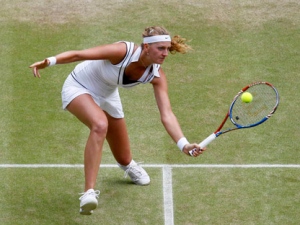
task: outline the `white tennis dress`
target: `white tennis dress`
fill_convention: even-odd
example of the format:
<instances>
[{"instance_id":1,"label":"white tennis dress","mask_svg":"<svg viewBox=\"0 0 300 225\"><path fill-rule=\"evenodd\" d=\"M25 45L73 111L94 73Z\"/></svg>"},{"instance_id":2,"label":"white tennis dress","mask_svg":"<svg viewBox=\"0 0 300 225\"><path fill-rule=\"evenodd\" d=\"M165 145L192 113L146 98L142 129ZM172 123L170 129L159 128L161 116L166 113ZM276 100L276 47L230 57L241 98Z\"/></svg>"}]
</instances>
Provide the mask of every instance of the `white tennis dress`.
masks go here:
<instances>
[{"instance_id":1,"label":"white tennis dress","mask_svg":"<svg viewBox=\"0 0 300 225\"><path fill-rule=\"evenodd\" d=\"M126 55L124 58L119 64L113 65L109 60L88 60L78 64L67 78L62 89L62 95L63 109L66 109L67 106L73 99L82 94L90 94L98 105L105 111L113 117L118 118L123 118L124 114L118 90L118 86L126 88L132 87L139 84L145 84L151 82L154 77L159 77L159 72L160 64L153 64L147 67L144 73L138 81L130 81L124 76L125 68L132 62L137 62L142 51L141 47L138 47L134 53L134 42L125 42L127 49Z\"/></svg>"}]
</instances>

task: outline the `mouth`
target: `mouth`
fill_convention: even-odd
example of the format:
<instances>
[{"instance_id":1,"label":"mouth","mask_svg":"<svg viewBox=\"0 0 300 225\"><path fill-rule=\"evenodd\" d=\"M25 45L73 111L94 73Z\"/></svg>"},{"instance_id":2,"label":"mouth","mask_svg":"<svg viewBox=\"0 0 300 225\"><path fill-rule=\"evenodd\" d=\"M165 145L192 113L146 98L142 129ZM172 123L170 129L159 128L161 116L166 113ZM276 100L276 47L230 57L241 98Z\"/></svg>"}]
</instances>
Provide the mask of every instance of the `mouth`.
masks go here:
<instances>
[{"instance_id":1,"label":"mouth","mask_svg":"<svg viewBox=\"0 0 300 225\"><path fill-rule=\"evenodd\" d=\"M162 57L157 59L157 64L162 64L164 61L166 57Z\"/></svg>"},{"instance_id":2,"label":"mouth","mask_svg":"<svg viewBox=\"0 0 300 225\"><path fill-rule=\"evenodd\" d=\"M159 64L163 63L165 59L166 58L162 58L158 59Z\"/></svg>"}]
</instances>

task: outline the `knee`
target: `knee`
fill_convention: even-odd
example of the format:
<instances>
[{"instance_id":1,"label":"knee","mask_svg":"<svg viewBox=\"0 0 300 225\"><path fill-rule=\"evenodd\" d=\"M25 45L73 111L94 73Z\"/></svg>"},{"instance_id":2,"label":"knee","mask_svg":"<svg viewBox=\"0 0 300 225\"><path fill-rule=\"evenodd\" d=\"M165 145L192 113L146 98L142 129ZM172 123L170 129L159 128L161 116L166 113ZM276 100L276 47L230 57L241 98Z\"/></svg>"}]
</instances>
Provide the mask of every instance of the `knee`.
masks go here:
<instances>
[{"instance_id":1,"label":"knee","mask_svg":"<svg viewBox=\"0 0 300 225\"><path fill-rule=\"evenodd\" d=\"M107 121L99 120L95 122L94 122L90 129L91 133L93 133L97 135L98 136L106 136L108 129L108 123Z\"/></svg>"}]
</instances>

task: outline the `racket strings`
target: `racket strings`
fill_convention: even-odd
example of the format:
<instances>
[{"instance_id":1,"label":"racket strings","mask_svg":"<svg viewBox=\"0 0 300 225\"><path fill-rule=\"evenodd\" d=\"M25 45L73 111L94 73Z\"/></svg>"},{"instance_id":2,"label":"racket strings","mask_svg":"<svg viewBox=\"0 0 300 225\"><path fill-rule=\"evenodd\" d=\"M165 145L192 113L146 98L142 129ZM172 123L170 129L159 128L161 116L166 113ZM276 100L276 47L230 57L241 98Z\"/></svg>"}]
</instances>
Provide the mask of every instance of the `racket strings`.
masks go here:
<instances>
[{"instance_id":1,"label":"racket strings","mask_svg":"<svg viewBox=\"0 0 300 225\"><path fill-rule=\"evenodd\" d=\"M231 119L237 124L244 126L248 126L256 123L271 115L275 108L278 103L278 98L277 91L270 86L265 84L257 84L247 89L247 93L248 92L252 93L253 99L250 103L246 103L241 100L240 96L238 96L232 108L232 112Z\"/></svg>"}]
</instances>

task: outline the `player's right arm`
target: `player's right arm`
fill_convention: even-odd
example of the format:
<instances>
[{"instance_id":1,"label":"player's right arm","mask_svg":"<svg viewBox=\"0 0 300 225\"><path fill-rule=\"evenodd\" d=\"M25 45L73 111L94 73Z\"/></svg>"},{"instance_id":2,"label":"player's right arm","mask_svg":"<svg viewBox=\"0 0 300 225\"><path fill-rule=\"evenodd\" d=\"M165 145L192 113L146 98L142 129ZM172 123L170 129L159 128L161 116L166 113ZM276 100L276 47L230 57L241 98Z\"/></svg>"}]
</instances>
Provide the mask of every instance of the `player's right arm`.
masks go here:
<instances>
[{"instance_id":1,"label":"player's right arm","mask_svg":"<svg viewBox=\"0 0 300 225\"><path fill-rule=\"evenodd\" d=\"M121 42L110 44L109 44L82 50L73 50L64 52L59 54L55 56L56 60L56 64L63 64L87 60L109 60L112 64L116 64L120 62L125 56L126 52L126 47L125 43ZM42 61L36 62L31 65L30 68L32 68L34 76L36 77L40 77L39 70L39 69L43 69L49 66L50 62L47 58Z\"/></svg>"}]
</instances>

